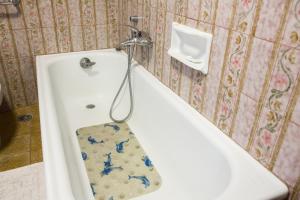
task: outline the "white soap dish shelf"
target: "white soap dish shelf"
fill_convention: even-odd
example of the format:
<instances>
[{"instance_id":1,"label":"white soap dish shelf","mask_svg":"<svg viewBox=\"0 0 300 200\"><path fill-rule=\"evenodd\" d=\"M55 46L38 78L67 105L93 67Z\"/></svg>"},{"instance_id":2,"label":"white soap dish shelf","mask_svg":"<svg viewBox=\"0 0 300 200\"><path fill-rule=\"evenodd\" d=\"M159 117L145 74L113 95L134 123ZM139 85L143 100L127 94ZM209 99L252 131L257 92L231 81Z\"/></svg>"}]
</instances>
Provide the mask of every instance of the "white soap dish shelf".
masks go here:
<instances>
[{"instance_id":1,"label":"white soap dish shelf","mask_svg":"<svg viewBox=\"0 0 300 200\"><path fill-rule=\"evenodd\" d=\"M168 54L179 61L192 68L200 71L205 74L209 73L208 72L208 65L211 45L212 39L212 35L209 33L203 32L199 30L180 24L173 22L172 29L171 47L168 51Z\"/></svg>"}]
</instances>

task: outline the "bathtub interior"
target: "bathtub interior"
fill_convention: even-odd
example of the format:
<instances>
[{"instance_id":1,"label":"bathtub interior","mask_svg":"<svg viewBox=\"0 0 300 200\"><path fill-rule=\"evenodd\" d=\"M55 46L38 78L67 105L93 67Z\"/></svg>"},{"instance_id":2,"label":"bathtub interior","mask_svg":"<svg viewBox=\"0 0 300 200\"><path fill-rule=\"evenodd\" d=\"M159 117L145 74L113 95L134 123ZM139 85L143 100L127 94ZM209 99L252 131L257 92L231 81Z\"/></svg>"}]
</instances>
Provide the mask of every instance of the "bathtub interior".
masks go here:
<instances>
[{"instance_id":1,"label":"bathtub interior","mask_svg":"<svg viewBox=\"0 0 300 200\"><path fill-rule=\"evenodd\" d=\"M188 120L181 110L176 108L179 104L174 104L169 95L177 101L181 101L174 94L140 66L135 64L133 68L134 112L128 124L152 160L162 178L162 187L156 193L167 191L177 199L215 199L224 192L230 183L232 172L226 156L224 156L221 149L215 145L196 127ZM72 192L75 199L86 199L92 196L88 181L75 132L79 128L111 122L108 115L111 102L120 85L127 68L127 58L125 54L105 52L100 54L87 54L87 56L97 63L91 70L85 70L79 67L79 61L84 55L71 55L48 65L48 70L52 96L56 113L63 150ZM129 102L128 93L125 92L117 108L117 117L123 116L129 109ZM86 104L95 104L95 109L86 109ZM163 90L158 89L163 86Z\"/></svg>"}]
</instances>

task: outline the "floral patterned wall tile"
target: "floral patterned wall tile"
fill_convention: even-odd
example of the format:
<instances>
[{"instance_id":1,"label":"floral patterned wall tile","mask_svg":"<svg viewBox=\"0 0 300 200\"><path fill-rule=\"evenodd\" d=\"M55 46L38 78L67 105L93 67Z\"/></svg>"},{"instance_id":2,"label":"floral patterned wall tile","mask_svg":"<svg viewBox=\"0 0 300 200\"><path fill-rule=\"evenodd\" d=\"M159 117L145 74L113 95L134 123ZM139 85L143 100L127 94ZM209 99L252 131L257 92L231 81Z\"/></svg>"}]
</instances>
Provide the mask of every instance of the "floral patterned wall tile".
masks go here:
<instances>
[{"instance_id":1,"label":"floral patterned wall tile","mask_svg":"<svg viewBox=\"0 0 300 200\"><path fill-rule=\"evenodd\" d=\"M30 28L32 29L41 27L41 22L39 13L38 6L35 0L24 0L20 2L22 3L21 4L23 9L23 15L25 19L26 28Z\"/></svg>"},{"instance_id":2,"label":"floral patterned wall tile","mask_svg":"<svg viewBox=\"0 0 300 200\"><path fill-rule=\"evenodd\" d=\"M107 24L107 13L106 0L95 0L96 19L96 24L99 25L103 25Z\"/></svg>"},{"instance_id":3,"label":"floral patterned wall tile","mask_svg":"<svg viewBox=\"0 0 300 200\"><path fill-rule=\"evenodd\" d=\"M248 46L249 38L246 34L242 34L239 32L233 32L230 43L232 44L229 48L227 60L223 60L225 65L222 66L225 67L224 72L221 76L221 81L218 95L216 111L215 112L215 116L214 120L218 127L222 129L224 132L229 134L234 114L235 107L237 103L239 93L239 89L241 82L242 74L245 69L246 65L244 63L247 51Z\"/></svg>"},{"instance_id":4,"label":"floral patterned wall tile","mask_svg":"<svg viewBox=\"0 0 300 200\"><path fill-rule=\"evenodd\" d=\"M55 23L54 22L54 18L52 10L48 8L52 8L52 4L51 0L43 0L38 2L38 8L40 15L41 27L45 27L49 28L50 27L54 27Z\"/></svg>"},{"instance_id":5,"label":"floral patterned wall tile","mask_svg":"<svg viewBox=\"0 0 300 200\"><path fill-rule=\"evenodd\" d=\"M156 38L155 43L156 41L156 47L155 52L156 50L155 69L155 76L159 79L161 80L162 79L163 69L163 65L164 47L165 33L166 13L166 3L163 1L158 1L157 17L156 30Z\"/></svg>"},{"instance_id":6,"label":"floral patterned wall tile","mask_svg":"<svg viewBox=\"0 0 300 200\"><path fill-rule=\"evenodd\" d=\"M8 92L10 92L8 87L8 83L6 81L5 72L5 68L4 70L2 62L0 59L0 78L1 90L3 95L2 104L0 108L0 109L1 112L5 112L9 110L10 107L13 107L11 100L10 93Z\"/></svg>"},{"instance_id":7,"label":"floral patterned wall tile","mask_svg":"<svg viewBox=\"0 0 300 200\"><path fill-rule=\"evenodd\" d=\"M187 16L188 18L197 19L201 18L198 16L200 15L201 1L199 0L190 0L188 1Z\"/></svg>"},{"instance_id":8,"label":"floral patterned wall tile","mask_svg":"<svg viewBox=\"0 0 300 200\"><path fill-rule=\"evenodd\" d=\"M291 121L295 123L300 126L300 98L298 98L298 100L296 104L295 109L293 112L291 119Z\"/></svg>"},{"instance_id":9,"label":"floral patterned wall tile","mask_svg":"<svg viewBox=\"0 0 300 200\"><path fill-rule=\"evenodd\" d=\"M6 80L8 84L8 88L10 92L11 100L13 104L15 107L19 107L26 106L27 102L27 100L25 96L24 86L23 85L23 81L21 77L20 72L18 60L14 59L6 59L8 60L3 60L2 63L6 79Z\"/></svg>"},{"instance_id":10,"label":"floral patterned wall tile","mask_svg":"<svg viewBox=\"0 0 300 200\"><path fill-rule=\"evenodd\" d=\"M94 1L92 0L82 0L80 1L81 5L81 13L82 25L84 26L88 26L95 25L95 18L96 16L94 8Z\"/></svg>"},{"instance_id":11,"label":"floral patterned wall tile","mask_svg":"<svg viewBox=\"0 0 300 200\"><path fill-rule=\"evenodd\" d=\"M13 6L7 6L6 8L6 12L8 15L8 19L10 20L11 28L14 29L22 29L26 28L24 18L25 17L21 14L19 14L17 8ZM0 15L4 13L4 8L2 8L0 12ZM21 11L22 11L22 6L21 9L20 7Z\"/></svg>"},{"instance_id":12,"label":"floral patterned wall tile","mask_svg":"<svg viewBox=\"0 0 300 200\"><path fill-rule=\"evenodd\" d=\"M146 54L145 57L146 59L147 57L148 62L148 66L146 66L149 72L152 72L150 73L154 74L155 66L155 61L156 53L155 48L156 50L155 42L153 46L149 51L150 52L143 52Z\"/></svg>"},{"instance_id":13,"label":"floral patterned wall tile","mask_svg":"<svg viewBox=\"0 0 300 200\"><path fill-rule=\"evenodd\" d=\"M143 0L138 0L138 9L137 16L143 16L143 10L144 12L143 7ZM137 28L138 26L138 29L142 30L143 28L143 23L141 22L142 23L138 23ZM166 6L166 3L165 4ZM166 11L166 8L165 9Z\"/></svg>"},{"instance_id":14,"label":"floral patterned wall tile","mask_svg":"<svg viewBox=\"0 0 300 200\"><path fill-rule=\"evenodd\" d=\"M45 51L44 36L41 28L35 28L33 29L27 29L27 33L29 41L29 43L32 55L40 55L45 54Z\"/></svg>"},{"instance_id":15,"label":"floral patterned wall tile","mask_svg":"<svg viewBox=\"0 0 300 200\"><path fill-rule=\"evenodd\" d=\"M108 47L107 40L107 30L106 25L98 25L96 26L97 34L97 39L98 45L97 43L98 48L103 49L101 48L106 48Z\"/></svg>"},{"instance_id":16,"label":"floral patterned wall tile","mask_svg":"<svg viewBox=\"0 0 300 200\"><path fill-rule=\"evenodd\" d=\"M190 95L191 85L192 83L193 69L183 64L182 67L181 80L180 91L180 95L185 101L189 103Z\"/></svg>"},{"instance_id":17,"label":"floral patterned wall tile","mask_svg":"<svg viewBox=\"0 0 300 200\"><path fill-rule=\"evenodd\" d=\"M221 75L221 70L223 63L224 56L226 48L226 42L228 37L228 33L229 31L223 28L217 27L215 29L213 41L211 49L211 56L210 60L209 71L205 81L206 93L204 97L203 113L208 119L212 121L215 109L217 98L218 91Z\"/></svg>"},{"instance_id":18,"label":"floral patterned wall tile","mask_svg":"<svg viewBox=\"0 0 300 200\"><path fill-rule=\"evenodd\" d=\"M236 0L227 0L225 1L218 1L217 12L215 24L224 28L230 28L231 21L235 11L234 7L236 6Z\"/></svg>"},{"instance_id":19,"label":"floral patterned wall tile","mask_svg":"<svg viewBox=\"0 0 300 200\"><path fill-rule=\"evenodd\" d=\"M247 145L249 140L251 129L254 122L255 116L255 110L257 106L257 102L244 94L241 94L241 96L239 106L237 113L236 120L233 129L232 137L238 144L244 148L246 148Z\"/></svg>"},{"instance_id":20,"label":"floral patterned wall tile","mask_svg":"<svg viewBox=\"0 0 300 200\"><path fill-rule=\"evenodd\" d=\"M32 52L28 44L29 44L28 38L27 35L26 29L15 29L17 30L12 30L13 34L13 36L15 40L16 47L23 47L21 48L17 48L17 54L19 58L26 57L30 57Z\"/></svg>"},{"instance_id":21,"label":"floral patterned wall tile","mask_svg":"<svg viewBox=\"0 0 300 200\"><path fill-rule=\"evenodd\" d=\"M256 31L256 37L263 39L265 39L271 41L275 41L276 37L276 34L282 24L281 20L284 14L286 5L291 1L283 0L273 0L271 1L263 1L263 4L260 13L260 15Z\"/></svg>"},{"instance_id":22,"label":"floral patterned wall tile","mask_svg":"<svg viewBox=\"0 0 300 200\"><path fill-rule=\"evenodd\" d=\"M157 9L152 7L150 9L150 15L149 28L149 32L150 36L155 43L156 37L156 27L157 13Z\"/></svg>"},{"instance_id":23,"label":"floral patterned wall tile","mask_svg":"<svg viewBox=\"0 0 300 200\"><path fill-rule=\"evenodd\" d=\"M164 51L164 57L163 70L164 74L163 72L163 78L162 82L167 86L169 86L170 81L170 77L171 61L171 57L168 55L167 50L166 48Z\"/></svg>"},{"instance_id":24,"label":"floral patterned wall tile","mask_svg":"<svg viewBox=\"0 0 300 200\"><path fill-rule=\"evenodd\" d=\"M165 33L165 39L164 44L165 42L164 46L167 50L168 49L170 48L171 40L171 33L172 29L173 17L175 15L171 14L173 13L167 12L166 16Z\"/></svg>"},{"instance_id":25,"label":"floral patterned wall tile","mask_svg":"<svg viewBox=\"0 0 300 200\"><path fill-rule=\"evenodd\" d=\"M12 34L12 31L4 28L4 24L3 26L0 26L0 45L1 49L0 54L3 60L4 59L10 59L15 57L16 56L14 38Z\"/></svg>"},{"instance_id":26,"label":"floral patterned wall tile","mask_svg":"<svg viewBox=\"0 0 300 200\"><path fill-rule=\"evenodd\" d=\"M189 97L189 102L193 108L194 107L196 110L201 111L202 111L202 107L204 99L203 99L204 97L206 88L205 87L205 75L200 72L196 70L193 70L191 76L191 85Z\"/></svg>"},{"instance_id":27,"label":"floral patterned wall tile","mask_svg":"<svg viewBox=\"0 0 300 200\"><path fill-rule=\"evenodd\" d=\"M35 70L32 57L25 57L20 60L20 74L22 78L23 82L24 89L25 91L25 95L27 99L28 104L31 105L37 102L38 97L37 94L37 90L35 74Z\"/></svg>"},{"instance_id":28,"label":"floral patterned wall tile","mask_svg":"<svg viewBox=\"0 0 300 200\"><path fill-rule=\"evenodd\" d=\"M218 0L201 0L200 9L199 19L204 22L212 24L214 23L214 16L215 16L218 3Z\"/></svg>"},{"instance_id":29,"label":"floral patterned wall tile","mask_svg":"<svg viewBox=\"0 0 300 200\"><path fill-rule=\"evenodd\" d=\"M83 51L84 49L84 42L83 37L84 39L83 30L84 27L80 26L72 26L70 27L71 35L71 40L73 41L71 41L73 49L73 51Z\"/></svg>"},{"instance_id":30,"label":"floral patterned wall tile","mask_svg":"<svg viewBox=\"0 0 300 200\"><path fill-rule=\"evenodd\" d=\"M272 42L265 41L260 39L254 38L253 43L252 51L249 59L248 66L245 79L247 80L244 85L243 90L243 92L249 96L257 101L259 100L259 97L261 93L264 82L268 67L269 61L270 61L273 47L274 46Z\"/></svg>"},{"instance_id":31,"label":"floral patterned wall tile","mask_svg":"<svg viewBox=\"0 0 300 200\"><path fill-rule=\"evenodd\" d=\"M45 52L48 54L56 53L58 50L57 37L54 26L49 28L42 28L42 32L44 37ZM26 45L23 46L26 47ZM18 44L17 46L19 46Z\"/></svg>"},{"instance_id":32,"label":"floral patterned wall tile","mask_svg":"<svg viewBox=\"0 0 300 200\"><path fill-rule=\"evenodd\" d=\"M69 52L73 49L72 48L71 44L72 45L71 41L72 41L71 37L70 28L69 26L58 26L57 28L56 26L57 35L58 51L62 53L65 52Z\"/></svg>"},{"instance_id":33,"label":"floral patterned wall tile","mask_svg":"<svg viewBox=\"0 0 300 200\"><path fill-rule=\"evenodd\" d=\"M289 124L286 135L278 156L274 167L273 172L280 177L290 186L294 187L297 183L298 177L300 177L300 164L299 166L300 158L300 134L299 130L300 126L297 125L293 123L289 123ZM291 171L295 173L290 173Z\"/></svg>"},{"instance_id":34,"label":"floral patterned wall tile","mask_svg":"<svg viewBox=\"0 0 300 200\"><path fill-rule=\"evenodd\" d=\"M68 0L67 3L69 11L69 20L70 26L79 26L83 25L82 22L82 17L81 19L82 14L81 7L81 0ZM96 5L98 1L95 1ZM104 17L103 19L105 19ZM104 7L105 9L105 6Z\"/></svg>"},{"instance_id":35,"label":"floral patterned wall tile","mask_svg":"<svg viewBox=\"0 0 300 200\"><path fill-rule=\"evenodd\" d=\"M93 50L97 49L97 40L95 43L95 39L97 39L96 34L96 26L82 26L84 42L84 49L87 50Z\"/></svg>"},{"instance_id":36,"label":"floral patterned wall tile","mask_svg":"<svg viewBox=\"0 0 300 200\"><path fill-rule=\"evenodd\" d=\"M262 0L240 0L242 1L238 1L237 11L235 16L233 28L238 31L244 32L245 33L250 34L252 29L253 23L253 21L255 17L257 6L260 5L260 1Z\"/></svg>"},{"instance_id":37,"label":"floral patterned wall tile","mask_svg":"<svg viewBox=\"0 0 300 200\"><path fill-rule=\"evenodd\" d=\"M183 64L175 59L171 58L171 64L170 81L170 87L175 93L179 95L180 91L181 81L182 65Z\"/></svg>"},{"instance_id":38,"label":"floral patterned wall tile","mask_svg":"<svg viewBox=\"0 0 300 200\"><path fill-rule=\"evenodd\" d=\"M295 92L295 84L300 68L300 52L291 47L281 46L274 69L272 73L271 80L260 118L255 134L255 139L253 145L251 149L251 154L260 161L266 166L269 166L274 146L279 136L282 126L282 124L290 106L289 102L291 98L292 93Z\"/></svg>"},{"instance_id":39,"label":"floral patterned wall tile","mask_svg":"<svg viewBox=\"0 0 300 200\"><path fill-rule=\"evenodd\" d=\"M172 0L167 0L167 11L173 13L174 13L175 9L175 7L176 1Z\"/></svg>"},{"instance_id":40,"label":"floral patterned wall tile","mask_svg":"<svg viewBox=\"0 0 300 200\"><path fill-rule=\"evenodd\" d=\"M288 12L288 16L286 25L285 30L285 32L283 36L282 43L288 45L288 46L292 46L298 48L300 47L299 44L300 46L300 1L298 0L294 0Z\"/></svg>"},{"instance_id":41,"label":"floral patterned wall tile","mask_svg":"<svg viewBox=\"0 0 300 200\"><path fill-rule=\"evenodd\" d=\"M149 0L145 0L143 4L143 17L142 26L143 30L149 33L150 25L151 8L150 2Z\"/></svg>"},{"instance_id":42,"label":"floral patterned wall tile","mask_svg":"<svg viewBox=\"0 0 300 200\"><path fill-rule=\"evenodd\" d=\"M188 0L175 0L174 10L174 14L181 16L186 16L187 14L188 4Z\"/></svg>"}]
</instances>

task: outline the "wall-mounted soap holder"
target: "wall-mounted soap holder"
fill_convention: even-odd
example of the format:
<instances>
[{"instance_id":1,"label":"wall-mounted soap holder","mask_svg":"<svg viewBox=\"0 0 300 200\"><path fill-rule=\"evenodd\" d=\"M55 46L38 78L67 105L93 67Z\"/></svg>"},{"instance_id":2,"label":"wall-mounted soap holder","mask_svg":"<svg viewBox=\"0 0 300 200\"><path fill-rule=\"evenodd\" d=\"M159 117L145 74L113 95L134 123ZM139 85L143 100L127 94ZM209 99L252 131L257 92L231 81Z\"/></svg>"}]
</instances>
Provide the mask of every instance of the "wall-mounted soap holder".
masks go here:
<instances>
[{"instance_id":1,"label":"wall-mounted soap holder","mask_svg":"<svg viewBox=\"0 0 300 200\"><path fill-rule=\"evenodd\" d=\"M172 26L172 31L171 46L169 50L168 49L168 54L172 57L178 60L188 66L192 68L200 71L205 74L209 73L208 72L208 65L211 45L212 39L212 35L208 33L200 31L196 29L174 22Z\"/></svg>"}]
</instances>

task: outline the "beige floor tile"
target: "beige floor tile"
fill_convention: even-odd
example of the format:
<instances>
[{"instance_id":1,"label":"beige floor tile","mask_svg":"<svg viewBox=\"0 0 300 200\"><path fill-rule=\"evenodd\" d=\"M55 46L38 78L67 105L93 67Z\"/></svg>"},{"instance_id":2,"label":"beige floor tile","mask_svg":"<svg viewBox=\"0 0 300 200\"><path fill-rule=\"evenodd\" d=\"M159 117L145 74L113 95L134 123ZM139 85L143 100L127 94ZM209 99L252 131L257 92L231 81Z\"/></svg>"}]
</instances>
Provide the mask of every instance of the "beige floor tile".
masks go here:
<instances>
[{"instance_id":1,"label":"beige floor tile","mask_svg":"<svg viewBox=\"0 0 300 200\"><path fill-rule=\"evenodd\" d=\"M31 151L30 164L31 162L31 164L39 162L42 162L43 161L42 150L43 149L37 149L39 150Z\"/></svg>"},{"instance_id":2,"label":"beige floor tile","mask_svg":"<svg viewBox=\"0 0 300 200\"><path fill-rule=\"evenodd\" d=\"M33 163L42 161L42 149L40 128L39 115L38 105L35 105L26 107L19 108L13 112L1 113L0 116L0 171L6 170L26 165ZM32 120L25 122L21 122L17 120L18 116L28 114L32 115Z\"/></svg>"},{"instance_id":3,"label":"beige floor tile","mask_svg":"<svg viewBox=\"0 0 300 200\"><path fill-rule=\"evenodd\" d=\"M0 171L4 171L20 167L31 164L30 163L30 152L25 152L23 153L14 155L10 155L5 157L0 158Z\"/></svg>"},{"instance_id":4,"label":"beige floor tile","mask_svg":"<svg viewBox=\"0 0 300 200\"><path fill-rule=\"evenodd\" d=\"M16 154L24 152L30 151L30 135L19 135L21 136L16 136L12 138L11 139L7 144L1 146L0 153L0 158L4 156L12 154Z\"/></svg>"},{"instance_id":5,"label":"beige floor tile","mask_svg":"<svg viewBox=\"0 0 300 200\"><path fill-rule=\"evenodd\" d=\"M32 134L31 137L30 147L31 151L33 151L38 150L42 148L41 137L41 135L39 134Z\"/></svg>"}]
</instances>

